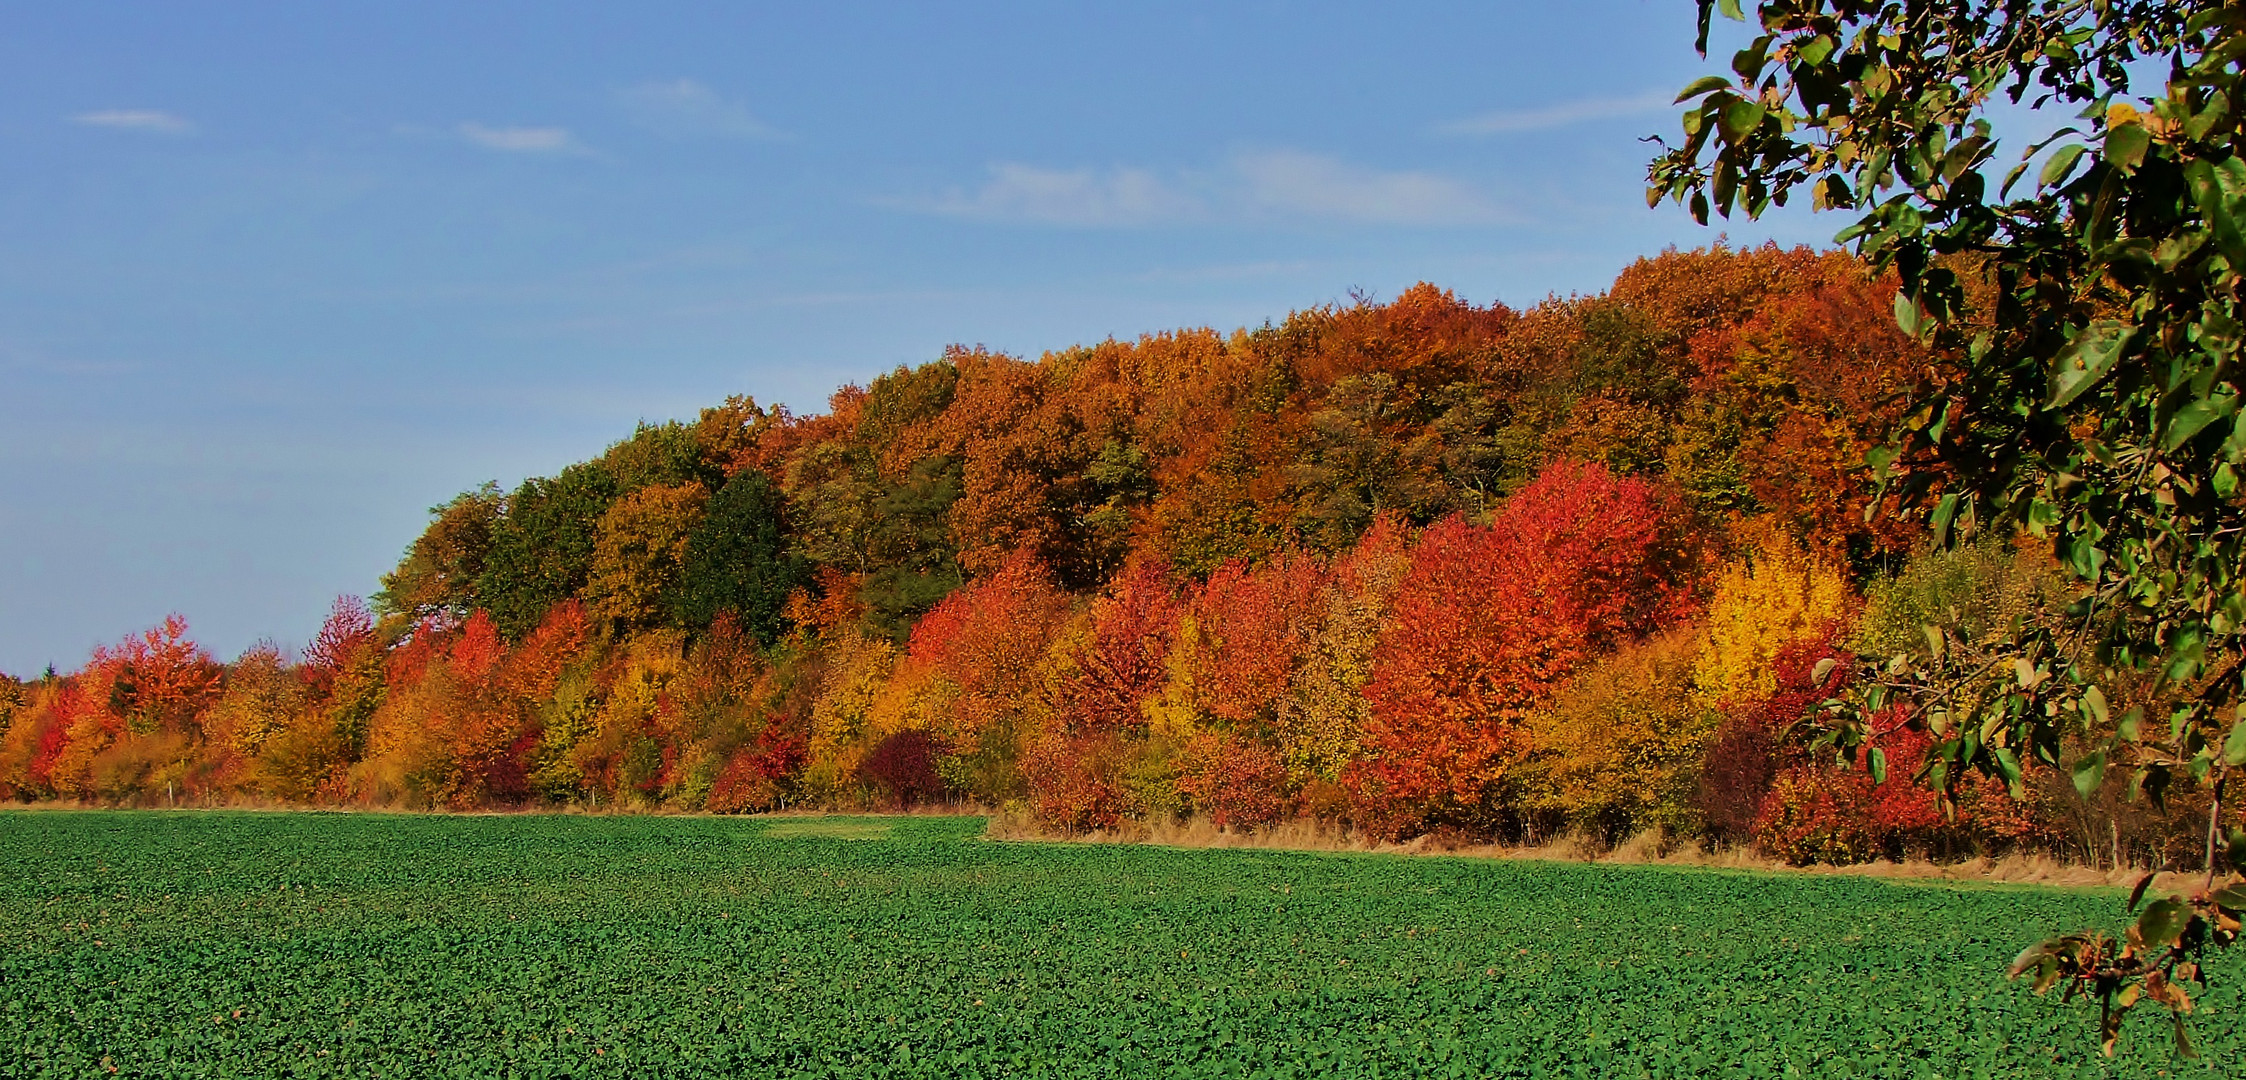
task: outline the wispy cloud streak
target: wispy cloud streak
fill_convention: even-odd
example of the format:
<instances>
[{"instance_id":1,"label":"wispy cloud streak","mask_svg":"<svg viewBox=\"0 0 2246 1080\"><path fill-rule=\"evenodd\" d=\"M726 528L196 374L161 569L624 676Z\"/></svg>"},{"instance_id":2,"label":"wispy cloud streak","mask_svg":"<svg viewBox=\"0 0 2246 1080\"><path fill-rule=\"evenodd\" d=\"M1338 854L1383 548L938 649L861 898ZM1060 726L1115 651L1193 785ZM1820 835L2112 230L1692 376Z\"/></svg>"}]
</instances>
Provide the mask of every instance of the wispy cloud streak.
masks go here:
<instances>
[{"instance_id":1,"label":"wispy cloud streak","mask_svg":"<svg viewBox=\"0 0 2246 1080\"><path fill-rule=\"evenodd\" d=\"M690 78L645 83L618 92L618 99L639 125L668 136L766 140L786 138L786 134L761 120L742 103L726 98L710 87Z\"/></svg>"},{"instance_id":2,"label":"wispy cloud streak","mask_svg":"<svg viewBox=\"0 0 2246 1080\"><path fill-rule=\"evenodd\" d=\"M1279 150L1240 155L1232 166L1245 185L1245 196L1253 208L1283 216L1374 224L1421 226L1502 224L1511 217L1487 198L1457 179L1426 172L1373 170L1326 156L1295 151Z\"/></svg>"},{"instance_id":3,"label":"wispy cloud streak","mask_svg":"<svg viewBox=\"0 0 2246 1080\"><path fill-rule=\"evenodd\" d=\"M474 122L463 122L455 128L460 137L472 144L495 151L532 154L581 153L584 149L565 127L492 127Z\"/></svg>"},{"instance_id":4,"label":"wispy cloud streak","mask_svg":"<svg viewBox=\"0 0 2246 1080\"><path fill-rule=\"evenodd\" d=\"M933 200L904 201L902 205L947 216L990 221L1018 221L1077 227L1136 227L1199 217L1205 210L1199 202L1150 171L1141 169L1052 169L1016 163L990 165L988 181L973 191L955 190Z\"/></svg>"},{"instance_id":5,"label":"wispy cloud streak","mask_svg":"<svg viewBox=\"0 0 2246 1080\"><path fill-rule=\"evenodd\" d=\"M1492 135L1555 129L1596 121L1648 114L1664 110L1672 104L1673 92L1650 90L1626 97L1587 98L1531 108L1498 110L1444 124L1438 129L1441 133L1456 135Z\"/></svg>"},{"instance_id":6,"label":"wispy cloud streak","mask_svg":"<svg viewBox=\"0 0 2246 1080\"><path fill-rule=\"evenodd\" d=\"M86 112L72 116L70 121L82 125L112 129L170 135L190 135L195 129L195 125L183 117L164 111L140 109L113 109Z\"/></svg>"},{"instance_id":7,"label":"wispy cloud streak","mask_svg":"<svg viewBox=\"0 0 2246 1080\"><path fill-rule=\"evenodd\" d=\"M1052 168L1013 162L993 164L981 187L953 190L934 198L887 200L897 208L971 220L1089 228L1131 228L1185 224L1243 224L1306 221L1409 226L1497 225L1514 219L1497 202L1460 180L1428 172L1373 169L1320 154L1280 149L1239 153L1213 169L1160 172L1142 167Z\"/></svg>"}]
</instances>

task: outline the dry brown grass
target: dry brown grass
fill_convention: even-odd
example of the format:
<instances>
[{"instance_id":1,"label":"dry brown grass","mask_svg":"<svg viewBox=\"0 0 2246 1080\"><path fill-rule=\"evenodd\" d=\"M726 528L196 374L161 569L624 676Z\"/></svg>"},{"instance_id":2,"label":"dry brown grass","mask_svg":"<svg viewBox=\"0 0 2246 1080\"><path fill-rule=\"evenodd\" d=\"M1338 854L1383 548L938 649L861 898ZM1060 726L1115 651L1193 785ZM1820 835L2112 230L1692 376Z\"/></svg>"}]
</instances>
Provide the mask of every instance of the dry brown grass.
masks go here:
<instances>
[{"instance_id":1,"label":"dry brown grass","mask_svg":"<svg viewBox=\"0 0 2246 1080\"><path fill-rule=\"evenodd\" d=\"M1050 830L1023 811L993 811L988 818L987 835L997 840L1102 844L1131 844L1199 848L1246 848L1314 851L1407 851L1407 847L1369 843L1328 824L1311 820L1291 821L1256 831L1222 830L1205 817L1149 824L1128 820L1116 829L1069 834Z\"/></svg>"},{"instance_id":2,"label":"dry brown grass","mask_svg":"<svg viewBox=\"0 0 2246 1080\"><path fill-rule=\"evenodd\" d=\"M988 836L1001 841L1144 844L1174 847L1350 852L1627 865L1665 865L1797 874L1865 876L1907 880L2025 884L2077 888L2133 886L2150 867L2101 868L2072 865L2041 854L2018 854L1948 863L1882 860L1857 865L1794 867L1748 848L1705 849L1693 840L1675 842L1651 829L1608 848L1581 834L1571 832L1536 845L1441 846L1424 836L1403 844L1376 843L1321 822L1291 822L1260 830L1221 830L1204 817L1150 825L1126 823L1118 829L1076 834L1057 833L1040 825L1023 812L995 813L989 819ZM2198 872L2160 872L2152 888L2157 892L2188 890L2200 881Z\"/></svg>"}]
</instances>

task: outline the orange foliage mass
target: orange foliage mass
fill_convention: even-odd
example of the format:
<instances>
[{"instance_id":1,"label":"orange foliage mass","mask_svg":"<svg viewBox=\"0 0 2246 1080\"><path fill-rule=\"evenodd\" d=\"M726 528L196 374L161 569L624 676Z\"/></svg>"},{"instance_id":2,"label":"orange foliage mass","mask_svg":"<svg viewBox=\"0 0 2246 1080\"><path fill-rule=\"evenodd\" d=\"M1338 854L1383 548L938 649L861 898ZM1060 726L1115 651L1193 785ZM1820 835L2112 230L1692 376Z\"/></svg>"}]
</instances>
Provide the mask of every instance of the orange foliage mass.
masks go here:
<instances>
[{"instance_id":1,"label":"orange foliage mass","mask_svg":"<svg viewBox=\"0 0 2246 1080\"><path fill-rule=\"evenodd\" d=\"M906 660L949 681L959 692L943 733L953 745L970 744L1004 715L1017 710L1034 692L1047 646L1069 607L1069 598L1050 583L1042 567L1028 553L1017 553L993 573L950 594L913 628Z\"/></svg>"}]
</instances>

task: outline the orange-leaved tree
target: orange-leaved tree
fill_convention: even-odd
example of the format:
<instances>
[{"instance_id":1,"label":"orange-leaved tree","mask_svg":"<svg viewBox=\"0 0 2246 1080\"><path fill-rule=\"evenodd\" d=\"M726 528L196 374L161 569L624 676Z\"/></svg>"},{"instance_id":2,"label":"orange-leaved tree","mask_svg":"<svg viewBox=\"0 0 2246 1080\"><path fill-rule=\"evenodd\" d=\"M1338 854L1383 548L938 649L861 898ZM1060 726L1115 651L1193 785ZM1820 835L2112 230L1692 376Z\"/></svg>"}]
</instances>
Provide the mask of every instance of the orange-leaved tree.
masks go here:
<instances>
[{"instance_id":1,"label":"orange-leaved tree","mask_svg":"<svg viewBox=\"0 0 2246 1080\"><path fill-rule=\"evenodd\" d=\"M145 793L152 781L160 791L167 779L174 783L183 778L185 761L199 742L202 713L216 700L222 685L222 669L188 635L185 619L173 613L158 626L128 637L116 646L97 647L87 667L73 678L80 691L62 704L63 740L47 769L47 781L57 793L77 798L130 799Z\"/></svg>"},{"instance_id":2,"label":"orange-leaved tree","mask_svg":"<svg viewBox=\"0 0 2246 1080\"><path fill-rule=\"evenodd\" d=\"M1034 555L1018 551L991 573L951 593L914 627L904 664L942 685L930 696L943 703L932 723L945 752L937 767L954 786L992 803L1019 795L1020 741L1027 732L1026 713L1036 698L1044 657L1069 607L1069 598L1055 587Z\"/></svg>"}]
</instances>

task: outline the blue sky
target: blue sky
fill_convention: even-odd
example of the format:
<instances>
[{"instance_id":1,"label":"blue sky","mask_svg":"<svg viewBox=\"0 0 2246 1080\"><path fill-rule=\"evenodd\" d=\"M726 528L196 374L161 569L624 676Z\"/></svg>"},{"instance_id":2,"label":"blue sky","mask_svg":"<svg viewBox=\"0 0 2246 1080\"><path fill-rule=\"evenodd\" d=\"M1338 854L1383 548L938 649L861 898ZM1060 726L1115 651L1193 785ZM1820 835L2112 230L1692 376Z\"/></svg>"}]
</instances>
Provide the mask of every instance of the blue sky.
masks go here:
<instances>
[{"instance_id":1,"label":"blue sky","mask_svg":"<svg viewBox=\"0 0 2246 1080\"><path fill-rule=\"evenodd\" d=\"M1480 304L1599 289L1634 256L1715 239L1673 207L1644 207L1642 136L1676 130L1668 97L1710 66L1692 52L1691 0L1573 0L1569 3L788 4L116 3L0 4L0 546L0 670L27 676L179 611L222 658L262 638L302 644L337 594L370 592L441 500L490 478L507 486L596 453L641 420L685 417L733 392L816 410L832 388L972 342L1018 354L1189 324L1232 329L1362 291L1381 298L1428 279ZM1733 241L1822 242L1844 223L1797 212L1727 227Z\"/></svg>"}]
</instances>

